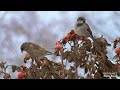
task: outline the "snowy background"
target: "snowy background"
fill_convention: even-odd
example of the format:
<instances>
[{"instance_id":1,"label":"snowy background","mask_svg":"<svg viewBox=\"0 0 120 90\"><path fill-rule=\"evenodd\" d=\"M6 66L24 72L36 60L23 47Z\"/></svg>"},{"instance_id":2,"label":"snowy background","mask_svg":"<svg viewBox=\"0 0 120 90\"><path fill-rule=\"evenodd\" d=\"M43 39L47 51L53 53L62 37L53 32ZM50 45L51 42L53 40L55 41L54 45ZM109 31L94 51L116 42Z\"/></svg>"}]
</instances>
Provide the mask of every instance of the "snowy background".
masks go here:
<instances>
[{"instance_id":1,"label":"snowy background","mask_svg":"<svg viewBox=\"0 0 120 90\"><path fill-rule=\"evenodd\" d=\"M110 43L113 43L113 41L115 38L120 36L120 12L118 11L0 11L0 61L7 61L8 64L15 64L20 65L24 64L23 61L25 54L20 52L20 47L23 42L30 41L38 44L51 51L54 46L55 42L59 40L65 36L67 32L68 32L73 28L77 18L80 16L84 16L86 18L87 22L92 30L94 36L99 36L103 35ZM115 53L114 52L112 48L110 48L112 47L108 48L108 56L111 61Z\"/></svg>"}]
</instances>

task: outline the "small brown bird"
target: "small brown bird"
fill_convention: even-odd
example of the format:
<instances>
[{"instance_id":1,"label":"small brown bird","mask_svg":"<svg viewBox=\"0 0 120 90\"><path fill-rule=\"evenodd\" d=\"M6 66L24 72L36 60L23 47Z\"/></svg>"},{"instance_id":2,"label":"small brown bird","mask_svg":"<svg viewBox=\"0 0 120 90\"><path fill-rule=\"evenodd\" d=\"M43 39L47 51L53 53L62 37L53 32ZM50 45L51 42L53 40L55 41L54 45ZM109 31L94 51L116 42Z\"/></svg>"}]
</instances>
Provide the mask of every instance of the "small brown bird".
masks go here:
<instances>
[{"instance_id":1,"label":"small brown bird","mask_svg":"<svg viewBox=\"0 0 120 90\"><path fill-rule=\"evenodd\" d=\"M75 29L75 33L79 36L80 36L86 39L86 38L91 37L93 40L94 38L92 32L89 26L86 22L86 19L83 17L79 17L77 20L77 21L74 28Z\"/></svg>"},{"instance_id":2,"label":"small brown bird","mask_svg":"<svg viewBox=\"0 0 120 90\"><path fill-rule=\"evenodd\" d=\"M45 56L48 55L52 55L53 53L46 50L40 46L34 43L30 42L26 42L22 44L20 48L22 53L24 51L25 51L29 54L31 58L35 60L40 59L41 59Z\"/></svg>"}]
</instances>

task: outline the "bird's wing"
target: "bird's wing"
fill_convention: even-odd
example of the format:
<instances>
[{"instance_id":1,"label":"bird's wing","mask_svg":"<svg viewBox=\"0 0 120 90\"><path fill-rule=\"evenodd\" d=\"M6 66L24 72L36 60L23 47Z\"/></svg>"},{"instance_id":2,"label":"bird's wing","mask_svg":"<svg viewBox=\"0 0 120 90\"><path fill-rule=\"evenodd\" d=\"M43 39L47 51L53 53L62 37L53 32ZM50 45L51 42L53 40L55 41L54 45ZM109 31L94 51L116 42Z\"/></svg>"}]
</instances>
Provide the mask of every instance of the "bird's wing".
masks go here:
<instances>
[{"instance_id":1,"label":"bird's wing","mask_svg":"<svg viewBox=\"0 0 120 90\"><path fill-rule=\"evenodd\" d=\"M77 24L76 22L73 29L76 30L77 26Z\"/></svg>"},{"instance_id":2,"label":"bird's wing","mask_svg":"<svg viewBox=\"0 0 120 90\"><path fill-rule=\"evenodd\" d=\"M88 24L86 23L87 30L92 36L92 32Z\"/></svg>"},{"instance_id":3,"label":"bird's wing","mask_svg":"<svg viewBox=\"0 0 120 90\"><path fill-rule=\"evenodd\" d=\"M37 50L41 48L42 47L34 43L30 43L30 46L34 48L34 49L38 49Z\"/></svg>"},{"instance_id":4,"label":"bird's wing","mask_svg":"<svg viewBox=\"0 0 120 90\"><path fill-rule=\"evenodd\" d=\"M35 59L36 58L43 58L44 54L42 51L34 49L31 50L30 48L28 51L31 57Z\"/></svg>"},{"instance_id":5,"label":"bird's wing","mask_svg":"<svg viewBox=\"0 0 120 90\"><path fill-rule=\"evenodd\" d=\"M87 30L90 34L92 38L94 38L91 30L88 24L86 23Z\"/></svg>"}]
</instances>

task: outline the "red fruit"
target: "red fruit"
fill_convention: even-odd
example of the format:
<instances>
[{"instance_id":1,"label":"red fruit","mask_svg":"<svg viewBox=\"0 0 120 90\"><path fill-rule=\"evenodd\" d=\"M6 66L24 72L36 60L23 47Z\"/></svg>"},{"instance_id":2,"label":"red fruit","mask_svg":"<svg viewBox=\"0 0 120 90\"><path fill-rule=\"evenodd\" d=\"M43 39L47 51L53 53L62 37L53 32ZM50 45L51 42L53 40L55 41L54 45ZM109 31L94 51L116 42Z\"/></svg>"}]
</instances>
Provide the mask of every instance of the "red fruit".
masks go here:
<instances>
[{"instance_id":1,"label":"red fruit","mask_svg":"<svg viewBox=\"0 0 120 90\"><path fill-rule=\"evenodd\" d=\"M118 46L116 49L115 47L115 52L116 54L120 54L120 48Z\"/></svg>"},{"instance_id":2,"label":"red fruit","mask_svg":"<svg viewBox=\"0 0 120 90\"><path fill-rule=\"evenodd\" d=\"M58 44L59 45L55 45L55 47L58 51L59 50L62 48L62 45Z\"/></svg>"},{"instance_id":3,"label":"red fruit","mask_svg":"<svg viewBox=\"0 0 120 90\"><path fill-rule=\"evenodd\" d=\"M19 72L17 76L18 79L23 79L24 77L23 73L21 72Z\"/></svg>"}]
</instances>

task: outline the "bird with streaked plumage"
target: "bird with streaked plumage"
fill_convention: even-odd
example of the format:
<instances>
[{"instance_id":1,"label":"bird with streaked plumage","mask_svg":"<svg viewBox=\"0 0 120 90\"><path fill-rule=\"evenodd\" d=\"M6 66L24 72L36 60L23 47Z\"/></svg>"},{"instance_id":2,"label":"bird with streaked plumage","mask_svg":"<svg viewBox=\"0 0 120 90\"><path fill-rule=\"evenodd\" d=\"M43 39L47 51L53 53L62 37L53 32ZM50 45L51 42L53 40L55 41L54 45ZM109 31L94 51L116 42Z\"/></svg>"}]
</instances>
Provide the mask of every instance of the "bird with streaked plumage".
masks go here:
<instances>
[{"instance_id":1,"label":"bird with streaked plumage","mask_svg":"<svg viewBox=\"0 0 120 90\"><path fill-rule=\"evenodd\" d=\"M45 57L47 55L52 55L53 53L49 51L48 51L44 48L43 48L40 46L34 43L30 42L25 42L21 45L20 50L21 48L21 52L26 51L30 56L32 60L32 62L35 60L40 60L44 58L42 57ZM25 59L24 62L26 63Z\"/></svg>"}]
</instances>

